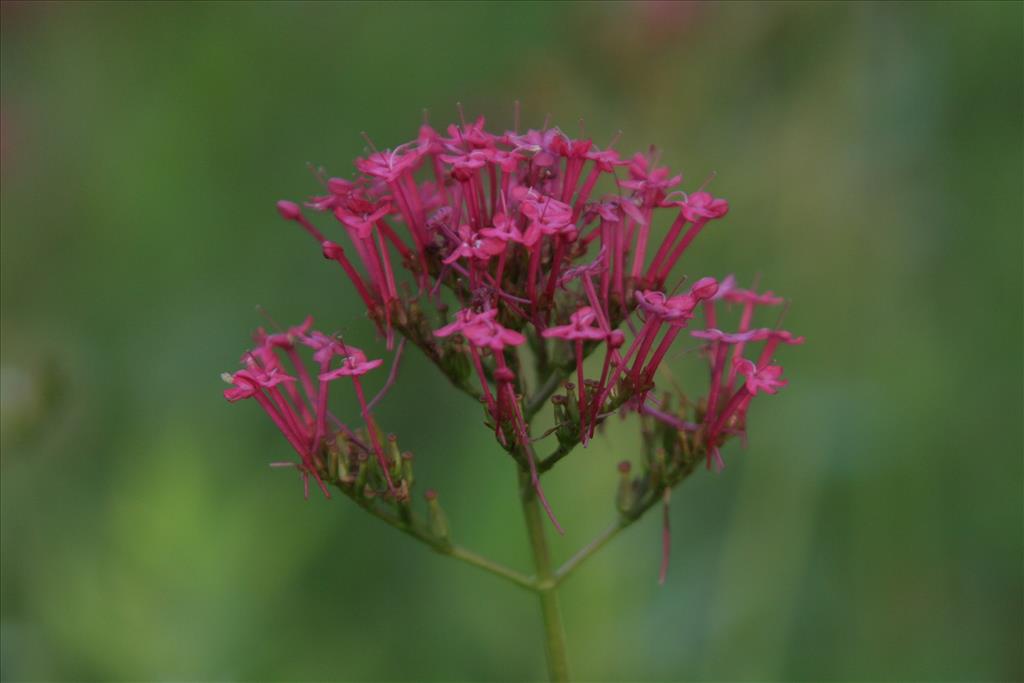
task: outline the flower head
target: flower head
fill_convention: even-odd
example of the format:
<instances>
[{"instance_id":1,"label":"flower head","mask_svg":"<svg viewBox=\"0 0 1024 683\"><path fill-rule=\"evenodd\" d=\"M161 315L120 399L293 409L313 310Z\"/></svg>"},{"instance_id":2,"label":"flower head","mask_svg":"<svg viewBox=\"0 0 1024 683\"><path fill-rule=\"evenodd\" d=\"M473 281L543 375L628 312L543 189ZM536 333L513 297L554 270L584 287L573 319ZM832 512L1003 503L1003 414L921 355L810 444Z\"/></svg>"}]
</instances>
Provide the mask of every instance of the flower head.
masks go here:
<instances>
[{"instance_id":1,"label":"flower head","mask_svg":"<svg viewBox=\"0 0 1024 683\"><path fill-rule=\"evenodd\" d=\"M320 179L326 188L304 202L279 201L278 214L310 235L326 258L340 266L389 350L400 336L390 374L376 400L365 400L363 384L383 362L333 336L313 330L311 319L284 332L257 332L256 344L224 393L229 402L251 397L262 406L298 454L302 474L345 486L363 486L371 469L370 490L345 489L365 504L367 494L403 501L402 459L387 448L371 408L396 379L403 342L421 350L453 384L480 401L499 444L513 456L551 516L538 476L547 466L534 457L533 444L547 436L531 433L530 420L552 398L560 454L589 442L611 414L640 415L648 469L624 489L623 498L663 495L692 469L694 453L721 464L725 444L733 435L745 436L746 414L755 396L775 393L787 383L774 359L777 348L804 342L787 331L764 327L758 312L783 302L773 292L739 288L734 277L706 278L689 262L692 245L708 223L727 217L730 203L701 187L684 189L682 175L661 164L654 148L631 156L552 126L519 131L518 118L513 132L489 133L482 117L436 129L421 124L414 139L382 151L374 147L355 161L356 177ZM329 413L329 392L349 383L356 393L365 430L357 436ZM707 395L683 394L667 370L676 361L708 362ZM337 471L339 438L356 451L352 473ZM679 294L670 286L670 276L678 267L693 284ZM696 346L682 330L695 326L701 312L705 325L692 331ZM311 354L317 371L309 372L300 353ZM535 359L536 374L523 366ZM592 352L600 364L584 362ZM602 186L617 190L600 197Z\"/></svg>"}]
</instances>

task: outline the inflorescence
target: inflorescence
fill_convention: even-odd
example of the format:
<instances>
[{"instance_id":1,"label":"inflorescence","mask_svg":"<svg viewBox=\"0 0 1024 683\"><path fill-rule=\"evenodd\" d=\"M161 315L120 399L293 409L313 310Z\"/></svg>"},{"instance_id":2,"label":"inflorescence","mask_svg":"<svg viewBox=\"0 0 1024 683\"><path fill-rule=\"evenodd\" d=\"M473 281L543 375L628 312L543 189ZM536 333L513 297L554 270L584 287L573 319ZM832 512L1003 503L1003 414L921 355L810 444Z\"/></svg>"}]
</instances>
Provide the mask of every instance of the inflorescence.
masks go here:
<instances>
[{"instance_id":1,"label":"inflorescence","mask_svg":"<svg viewBox=\"0 0 1024 683\"><path fill-rule=\"evenodd\" d=\"M258 332L240 371L225 375L227 400L255 399L298 454L297 467L308 491L311 478L329 498L329 483L366 507L389 505L402 520L411 518L412 457L374 421L373 407L394 383L406 341L419 348L455 386L480 401L488 428L521 468L557 528L558 524L543 494L539 476L580 444L585 446L610 415L640 415L642 472L623 461L617 501L622 520L631 521L658 502L702 460L710 468L722 468L721 446L732 436L745 436L746 415L755 395L775 393L787 383L774 359L779 344L799 344L804 340L776 327L755 327L758 310L784 304L775 294L740 288L733 277L696 279L680 293L665 287L698 234L728 213L729 204L701 188L689 194L678 189L683 178L658 165L655 151L623 158L611 145L601 150L588 139L572 139L557 128L491 134L480 119L438 132L425 123L411 142L357 159L355 179L319 178L325 190L304 203L278 202L280 216L301 226L318 244L324 257L339 264L394 359L381 393L368 402L362 376L383 365L337 336L312 331L312 319L286 331ZM699 315L704 325L689 332L711 371L706 396L698 399L657 384L669 353ZM361 409L361 427L352 429L329 412L329 385L349 377ZM531 432L531 419L550 402L555 426L542 436ZM333 214L337 238L328 238L307 214ZM537 458L535 443L553 434L558 445L547 458ZM441 515L435 493L428 492L432 523ZM739 313L729 332L722 317L729 310ZM312 372L302 356L312 353ZM596 353L592 369L584 361Z\"/></svg>"}]
</instances>

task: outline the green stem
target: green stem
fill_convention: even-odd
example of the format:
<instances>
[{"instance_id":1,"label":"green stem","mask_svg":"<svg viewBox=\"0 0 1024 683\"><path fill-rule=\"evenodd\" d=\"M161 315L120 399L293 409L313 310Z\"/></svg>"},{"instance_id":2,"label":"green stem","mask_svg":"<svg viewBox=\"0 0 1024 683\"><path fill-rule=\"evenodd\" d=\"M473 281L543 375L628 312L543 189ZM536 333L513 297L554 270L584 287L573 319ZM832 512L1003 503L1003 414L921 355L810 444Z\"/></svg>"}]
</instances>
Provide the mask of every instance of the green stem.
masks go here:
<instances>
[{"instance_id":1,"label":"green stem","mask_svg":"<svg viewBox=\"0 0 1024 683\"><path fill-rule=\"evenodd\" d=\"M544 473L550 469L573 450L576 444L561 444L549 455L537 463L537 469L539 473Z\"/></svg>"},{"instance_id":2,"label":"green stem","mask_svg":"<svg viewBox=\"0 0 1024 683\"><path fill-rule=\"evenodd\" d=\"M456 545L445 539L438 538L426 530L414 519L406 522L366 502L353 498L364 510L398 530L424 543L440 554L449 556L509 581L518 586L531 591L536 591L536 583L533 579L478 554L461 546ZM348 495L347 489L339 487Z\"/></svg>"},{"instance_id":3,"label":"green stem","mask_svg":"<svg viewBox=\"0 0 1024 683\"><path fill-rule=\"evenodd\" d=\"M533 487L528 473L520 471L519 479L520 495L528 535L536 569L536 581L534 588L540 599L545 635L545 649L550 680L554 683L569 681L569 674L565 630L557 593L557 583L553 570L549 551L545 536L545 518Z\"/></svg>"},{"instance_id":4,"label":"green stem","mask_svg":"<svg viewBox=\"0 0 1024 683\"><path fill-rule=\"evenodd\" d=\"M460 546L452 545L446 554L454 558L508 580L520 587L532 591L536 591L536 584L533 579Z\"/></svg>"},{"instance_id":5,"label":"green stem","mask_svg":"<svg viewBox=\"0 0 1024 683\"><path fill-rule=\"evenodd\" d=\"M581 549L561 566L555 573L556 584L560 584L572 574L584 561L597 552L621 531L630 525L633 520L622 518L607 528L597 537Z\"/></svg>"}]
</instances>

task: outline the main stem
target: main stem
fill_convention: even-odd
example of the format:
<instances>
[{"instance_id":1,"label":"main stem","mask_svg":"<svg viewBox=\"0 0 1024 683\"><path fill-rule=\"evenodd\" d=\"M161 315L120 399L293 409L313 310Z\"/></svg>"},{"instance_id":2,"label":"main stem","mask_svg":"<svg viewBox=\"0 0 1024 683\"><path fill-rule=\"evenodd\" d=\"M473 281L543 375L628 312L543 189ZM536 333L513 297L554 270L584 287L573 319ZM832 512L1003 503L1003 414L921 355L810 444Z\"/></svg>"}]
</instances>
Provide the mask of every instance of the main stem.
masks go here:
<instances>
[{"instance_id":1,"label":"main stem","mask_svg":"<svg viewBox=\"0 0 1024 683\"><path fill-rule=\"evenodd\" d=\"M536 570L536 591L540 599L545 635L545 649L548 667L549 677L552 682L562 682L569 681L569 674L565 630L557 593L557 584L545 535L545 519L528 473L520 471L519 478L519 488L522 507L528 536Z\"/></svg>"}]
</instances>

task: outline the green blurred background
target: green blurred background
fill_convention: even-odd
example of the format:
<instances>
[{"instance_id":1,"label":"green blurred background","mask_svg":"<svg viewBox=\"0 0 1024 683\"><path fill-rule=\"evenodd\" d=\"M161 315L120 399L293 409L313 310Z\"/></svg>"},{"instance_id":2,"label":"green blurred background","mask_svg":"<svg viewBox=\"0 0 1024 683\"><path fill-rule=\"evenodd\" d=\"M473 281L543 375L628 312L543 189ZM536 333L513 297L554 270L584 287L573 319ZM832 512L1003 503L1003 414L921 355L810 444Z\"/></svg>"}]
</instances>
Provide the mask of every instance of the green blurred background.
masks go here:
<instances>
[{"instance_id":1,"label":"green blurred background","mask_svg":"<svg viewBox=\"0 0 1024 683\"><path fill-rule=\"evenodd\" d=\"M602 145L621 128L623 151L657 145L691 190L717 170L713 190L731 200L732 213L697 242L686 263L693 276L734 273L792 297L786 324L809 342L781 354L791 386L752 411L750 448L729 447L721 476L700 472L673 497L674 555L668 583L656 585L660 526L654 514L584 567L562 591L574 672L580 680L1018 680L1022 679L1022 4L925 4L56 4L2 3L2 661L3 679L523 680L544 677L538 606L519 589L433 554L340 500L304 499L295 475L266 467L290 451L253 404L226 405L218 373L233 369L263 306L283 322L314 314L322 326L379 349L339 273L298 230L277 218L273 202L314 192L307 161L346 176L367 132L382 146L413 137L424 107L439 126L456 117L456 101L505 129L516 98L532 126L551 119L573 133L579 119ZM418 479L439 488L459 541L525 570L529 565L510 463L500 455L472 408L411 353L400 384L379 409L382 423L418 454ZM547 488L568 534L554 545L563 558L611 520L616 461L629 454L633 438L619 431L554 471ZM680 373L697 361L679 356Z\"/></svg>"}]
</instances>

